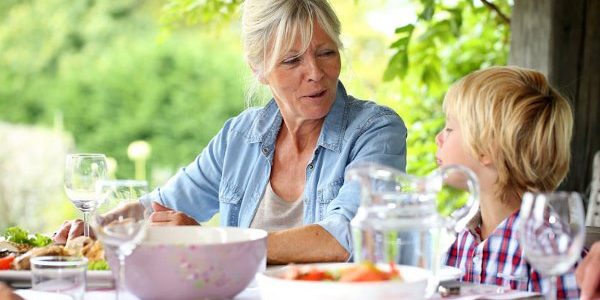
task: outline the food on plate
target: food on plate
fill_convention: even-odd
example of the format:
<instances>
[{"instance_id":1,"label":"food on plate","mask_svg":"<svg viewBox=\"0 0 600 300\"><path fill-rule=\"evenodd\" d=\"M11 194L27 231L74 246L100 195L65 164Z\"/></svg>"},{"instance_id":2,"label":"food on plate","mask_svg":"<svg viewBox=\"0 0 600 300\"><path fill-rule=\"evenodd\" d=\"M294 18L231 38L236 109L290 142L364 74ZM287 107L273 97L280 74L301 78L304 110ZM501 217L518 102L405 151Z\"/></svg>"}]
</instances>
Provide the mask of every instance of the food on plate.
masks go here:
<instances>
[{"instance_id":1,"label":"food on plate","mask_svg":"<svg viewBox=\"0 0 600 300\"><path fill-rule=\"evenodd\" d=\"M104 249L101 243L92 239L88 237L82 236L77 237L77 238L69 240L65 246L65 248L72 254L70 255L85 256L90 261L96 261L104 259Z\"/></svg>"},{"instance_id":2,"label":"food on plate","mask_svg":"<svg viewBox=\"0 0 600 300\"><path fill-rule=\"evenodd\" d=\"M9 254L8 256L0 257L0 270L5 270L10 269L11 264L14 260L15 259L15 255L13 254Z\"/></svg>"},{"instance_id":3,"label":"food on plate","mask_svg":"<svg viewBox=\"0 0 600 300\"><path fill-rule=\"evenodd\" d=\"M88 237L81 236L68 241L67 245L63 245L52 244L52 240L48 237L40 234L30 235L27 231L17 227L9 227L3 235L4 240L0 240L0 270L6 270L10 269L17 270L30 270L30 258L40 256L83 256L89 259L88 269L93 270L109 270L108 265L104 259L104 249L101 243Z\"/></svg>"},{"instance_id":4,"label":"food on plate","mask_svg":"<svg viewBox=\"0 0 600 300\"><path fill-rule=\"evenodd\" d=\"M30 270L30 260L32 257L43 256L68 256L71 254L62 246L52 245L50 246L34 248L25 253L17 257L13 262L11 266L13 270Z\"/></svg>"},{"instance_id":5,"label":"food on plate","mask_svg":"<svg viewBox=\"0 0 600 300\"><path fill-rule=\"evenodd\" d=\"M371 262L365 262L341 269L328 270L330 269L325 270L312 266L298 266L292 265L288 266L288 270L283 276L284 279L295 280L320 281L353 282L369 282L378 281L403 280L400 272L393 263L390 263L389 271L381 269Z\"/></svg>"},{"instance_id":6,"label":"food on plate","mask_svg":"<svg viewBox=\"0 0 600 300\"><path fill-rule=\"evenodd\" d=\"M30 247L28 248L37 247L41 247L46 246L52 243L52 238L37 233L33 236L29 234L29 232L18 227L9 227L4 234L4 239L9 242L17 244L21 247Z\"/></svg>"}]
</instances>

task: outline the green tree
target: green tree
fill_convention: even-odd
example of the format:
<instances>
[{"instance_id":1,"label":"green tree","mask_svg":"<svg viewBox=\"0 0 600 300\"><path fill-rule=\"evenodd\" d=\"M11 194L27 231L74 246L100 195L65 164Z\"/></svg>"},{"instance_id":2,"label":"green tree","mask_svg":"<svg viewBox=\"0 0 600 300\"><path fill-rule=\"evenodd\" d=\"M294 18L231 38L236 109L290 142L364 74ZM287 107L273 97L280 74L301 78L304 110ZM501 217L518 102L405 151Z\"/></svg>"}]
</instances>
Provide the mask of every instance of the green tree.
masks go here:
<instances>
[{"instance_id":1,"label":"green tree","mask_svg":"<svg viewBox=\"0 0 600 300\"><path fill-rule=\"evenodd\" d=\"M62 119L66 130L73 134L78 152L102 152L117 159L119 166L117 176L122 178L133 177L133 165L126 157L127 145L132 141L141 139L149 141L154 149L150 164L151 168L166 169L170 172L192 160L216 133L226 119L240 112L244 106L243 100L245 68L239 47L235 47L238 37L229 31L211 33L181 30L161 42L156 41L161 29L157 21L161 2L119 1L79 1L75 3L59 0L12 2L0 28L0 119L16 123L44 124L50 126L58 119ZM222 47L223 43L233 47Z\"/></svg>"}]
</instances>

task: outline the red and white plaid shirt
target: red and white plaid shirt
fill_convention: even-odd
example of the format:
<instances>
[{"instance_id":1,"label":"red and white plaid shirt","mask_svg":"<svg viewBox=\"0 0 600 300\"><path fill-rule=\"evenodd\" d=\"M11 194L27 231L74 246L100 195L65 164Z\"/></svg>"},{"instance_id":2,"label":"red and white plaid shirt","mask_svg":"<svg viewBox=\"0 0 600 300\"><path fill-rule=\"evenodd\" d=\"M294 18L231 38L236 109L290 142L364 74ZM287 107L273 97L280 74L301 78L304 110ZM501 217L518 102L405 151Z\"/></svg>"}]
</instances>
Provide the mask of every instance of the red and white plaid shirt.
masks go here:
<instances>
[{"instance_id":1,"label":"red and white plaid shirt","mask_svg":"<svg viewBox=\"0 0 600 300\"><path fill-rule=\"evenodd\" d=\"M464 273L462 281L485 284L492 284L512 289L540 292L548 291L548 281L543 279L540 273L533 269L531 265L526 262L523 252L519 245L517 227L519 219L519 211L516 211L502 222L486 240L481 241L481 217L479 213L467 224L467 228L458 234L457 239L448 251L445 264L461 269ZM557 299L578 299L580 292L575 281L575 265L567 273L558 277L557 288ZM582 258L586 253L586 249L582 253Z\"/></svg>"}]
</instances>

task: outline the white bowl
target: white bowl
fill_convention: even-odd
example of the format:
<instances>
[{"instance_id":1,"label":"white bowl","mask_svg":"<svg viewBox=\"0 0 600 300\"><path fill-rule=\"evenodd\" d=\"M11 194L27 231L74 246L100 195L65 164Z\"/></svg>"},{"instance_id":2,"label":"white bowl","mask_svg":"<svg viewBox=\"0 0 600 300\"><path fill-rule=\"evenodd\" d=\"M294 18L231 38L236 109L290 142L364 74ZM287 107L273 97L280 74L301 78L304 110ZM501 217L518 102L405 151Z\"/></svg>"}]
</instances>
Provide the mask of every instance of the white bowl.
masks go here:
<instances>
[{"instance_id":1,"label":"white bowl","mask_svg":"<svg viewBox=\"0 0 600 300\"><path fill-rule=\"evenodd\" d=\"M230 299L243 290L253 279L258 271L263 270L266 263L266 242L267 232L262 230L225 227L208 227L192 226L158 227L151 226L143 242L126 259L125 281L128 290L141 299ZM107 253L109 262L114 272L118 270L118 264L116 258Z\"/></svg>"},{"instance_id":2,"label":"white bowl","mask_svg":"<svg viewBox=\"0 0 600 300\"><path fill-rule=\"evenodd\" d=\"M431 271L416 267L397 265L403 279L399 281L363 282L347 282L313 281L283 279L283 275L288 271L289 267L272 268L257 274L257 280L262 300L279 300L283 299L290 300L303 300L307 299L316 300L347 300L408 299L424 299L428 282L431 276ZM298 267L310 266L323 270L334 270L346 268L355 265L351 263L328 263L322 264L296 265ZM385 269L386 265L378 265L380 269Z\"/></svg>"}]
</instances>

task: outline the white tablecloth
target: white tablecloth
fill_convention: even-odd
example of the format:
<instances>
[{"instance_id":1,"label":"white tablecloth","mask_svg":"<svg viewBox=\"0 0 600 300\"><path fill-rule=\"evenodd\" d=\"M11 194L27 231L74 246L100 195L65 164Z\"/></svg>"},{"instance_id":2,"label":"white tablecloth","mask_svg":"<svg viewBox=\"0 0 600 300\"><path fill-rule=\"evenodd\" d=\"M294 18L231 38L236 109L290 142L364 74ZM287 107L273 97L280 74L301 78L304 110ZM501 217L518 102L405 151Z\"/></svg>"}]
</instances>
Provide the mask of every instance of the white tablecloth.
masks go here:
<instances>
[{"instance_id":1,"label":"white tablecloth","mask_svg":"<svg viewBox=\"0 0 600 300\"><path fill-rule=\"evenodd\" d=\"M42 292L36 291L29 289L20 289L15 292L22 297L27 300L72 300L69 296L52 293ZM109 290L107 291L90 291L86 292L84 300L102 300L115 299L115 290ZM248 287L234 298L234 300L260 300L260 297L258 288L254 286L255 287ZM126 297L120 297L124 300L139 300L138 298L130 294L127 294Z\"/></svg>"}]
</instances>

